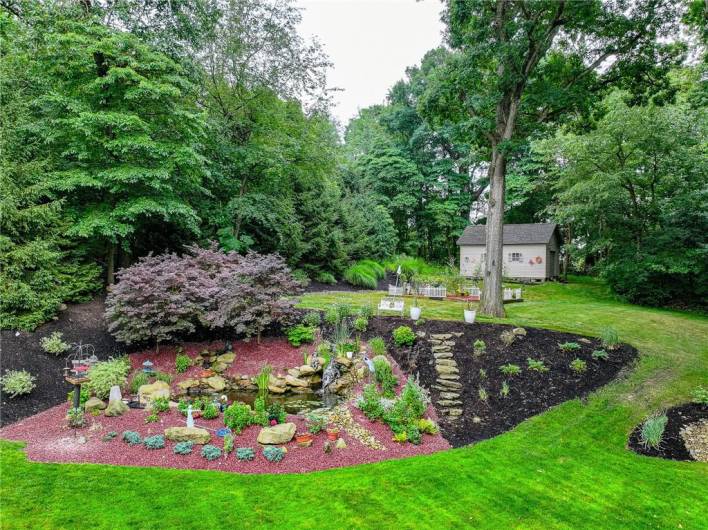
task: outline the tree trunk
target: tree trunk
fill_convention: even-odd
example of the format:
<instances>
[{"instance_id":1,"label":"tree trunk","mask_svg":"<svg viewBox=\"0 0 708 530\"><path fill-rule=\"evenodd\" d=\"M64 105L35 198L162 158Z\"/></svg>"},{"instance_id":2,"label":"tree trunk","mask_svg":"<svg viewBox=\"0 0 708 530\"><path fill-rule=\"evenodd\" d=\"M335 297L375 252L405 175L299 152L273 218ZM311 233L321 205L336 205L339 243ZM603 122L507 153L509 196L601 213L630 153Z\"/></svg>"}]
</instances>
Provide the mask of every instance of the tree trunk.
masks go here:
<instances>
[{"instance_id":1,"label":"tree trunk","mask_svg":"<svg viewBox=\"0 0 708 530\"><path fill-rule=\"evenodd\" d=\"M110 241L107 257L107 285L113 285L115 282L115 263L116 247L116 243Z\"/></svg>"},{"instance_id":2,"label":"tree trunk","mask_svg":"<svg viewBox=\"0 0 708 530\"><path fill-rule=\"evenodd\" d=\"M484 275L484 282L480 305L480 313L496 317L505 317L502 293L503 235L504 202L506 161L504 155L494 145L490 170L490 195L488 209L486 229L486 257Z\"/></svg>"}]
</instances>

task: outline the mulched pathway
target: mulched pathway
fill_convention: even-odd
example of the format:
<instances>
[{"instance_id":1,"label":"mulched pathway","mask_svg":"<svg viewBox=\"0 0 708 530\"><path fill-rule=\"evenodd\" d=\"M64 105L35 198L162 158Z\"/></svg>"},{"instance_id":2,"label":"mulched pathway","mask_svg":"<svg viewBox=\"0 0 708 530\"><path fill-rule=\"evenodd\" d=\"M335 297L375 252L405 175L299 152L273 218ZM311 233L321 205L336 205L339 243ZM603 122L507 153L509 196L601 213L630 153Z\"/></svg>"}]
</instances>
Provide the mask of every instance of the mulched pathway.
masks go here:
<instances>
[{"instance_id":1,"label":"mulched pathway","mask_svg":"<svg viewBox=\"0 0 708 530\"><path fill-rule=\"evenodd\" d=\"M708 406L695 403L689 403L670 408L666 412L668 419L659 449L643 446L640 441L641 423L630 434L628 445L630 449L642 455L682 461L691 461L695 460L689 452L680 433L684 427L702 420L708 420Z\"/></svg>"}]
</instances>

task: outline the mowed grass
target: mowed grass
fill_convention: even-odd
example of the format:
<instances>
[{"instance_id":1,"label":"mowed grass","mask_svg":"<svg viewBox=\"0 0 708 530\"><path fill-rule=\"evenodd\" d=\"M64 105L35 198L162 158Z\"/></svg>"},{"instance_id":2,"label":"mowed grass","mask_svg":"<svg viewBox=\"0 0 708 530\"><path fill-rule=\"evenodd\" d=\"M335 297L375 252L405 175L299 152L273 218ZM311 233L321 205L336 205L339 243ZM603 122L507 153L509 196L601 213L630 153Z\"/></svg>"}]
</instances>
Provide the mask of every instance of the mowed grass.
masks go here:
<instances>
[{"instance_id":1,"label":"mowed grass","mask_svg":"<svg viewBox=\"0 0 708 530\"><path fill-rule=\"evenodd\" d=\"M246 476L214 472L90 465L42 464L27 462L18 443L0 443L1 528L450 528L706 528L708 468L707 464L674 462L638 456L626 449L627 435L648 413L688 400L691 388L708 382L708 318L695 314L638 307L615 301L600 282L575 279L570 285L548 284L526 288L526 302L507 305L509 323L598 335L605 326L615 327L622 340L636 346L642 353L637 363L623 377L583 401L573 400L524 422L514 430L478 445L421 457L301 475ZM321 308L335 302L378 303L383 293L324 293L303 296L302 307ZM421 300L424 318L462 319L463 303Z\"/></svg>"}]
</instances>

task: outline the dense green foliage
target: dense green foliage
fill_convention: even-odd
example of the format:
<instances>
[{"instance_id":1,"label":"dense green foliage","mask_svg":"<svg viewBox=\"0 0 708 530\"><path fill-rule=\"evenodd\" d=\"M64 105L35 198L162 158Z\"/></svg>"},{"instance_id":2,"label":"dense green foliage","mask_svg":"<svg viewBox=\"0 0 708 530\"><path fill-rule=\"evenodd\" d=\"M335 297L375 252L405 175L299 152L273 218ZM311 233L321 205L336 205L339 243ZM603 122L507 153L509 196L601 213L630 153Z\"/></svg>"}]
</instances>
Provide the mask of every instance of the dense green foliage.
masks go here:
<instances>
[{"instance_id":1,"label":"dense green foliage","mask_svg":"<svg viewBox=\"0 0 708 530\"><path fill-rule=\"evenodd\" d=\"M85 385L94 395L100 399L104 399L108 398L111 387L116 385L122 387L125 385L130 367L130 361L126 356L115 359L112 359L98 363L90 368L88 374L89 382Z\"/></svg>"}]
</instances>

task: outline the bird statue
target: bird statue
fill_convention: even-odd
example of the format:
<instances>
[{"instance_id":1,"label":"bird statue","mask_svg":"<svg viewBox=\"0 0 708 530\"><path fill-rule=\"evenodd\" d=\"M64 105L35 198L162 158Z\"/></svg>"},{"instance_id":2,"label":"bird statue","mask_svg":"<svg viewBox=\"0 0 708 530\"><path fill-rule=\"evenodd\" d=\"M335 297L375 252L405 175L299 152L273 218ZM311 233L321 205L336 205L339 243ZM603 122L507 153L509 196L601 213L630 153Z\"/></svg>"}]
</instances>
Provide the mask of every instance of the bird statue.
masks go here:
<instances>
[{"instance_id":1,"label":"bird statue","mask_svg":"<svg viewBox=\"0 0 708 530\"><path fill-rule=\"evenodd\" d=\"M373 361L370 359L366 355L362 358L367 367L369 371L369 372L374 373L375 369Z\"/></svg>"}]
</instances>

